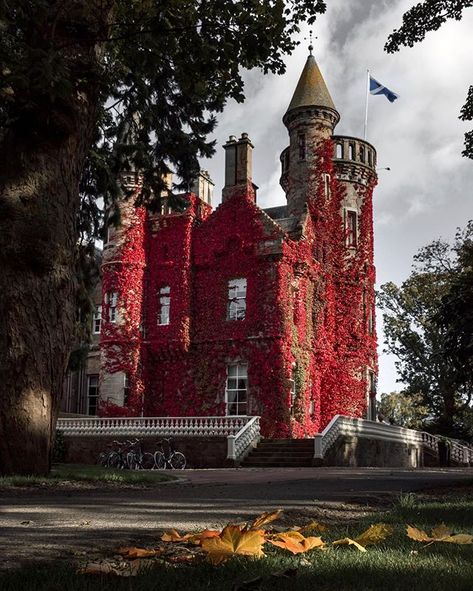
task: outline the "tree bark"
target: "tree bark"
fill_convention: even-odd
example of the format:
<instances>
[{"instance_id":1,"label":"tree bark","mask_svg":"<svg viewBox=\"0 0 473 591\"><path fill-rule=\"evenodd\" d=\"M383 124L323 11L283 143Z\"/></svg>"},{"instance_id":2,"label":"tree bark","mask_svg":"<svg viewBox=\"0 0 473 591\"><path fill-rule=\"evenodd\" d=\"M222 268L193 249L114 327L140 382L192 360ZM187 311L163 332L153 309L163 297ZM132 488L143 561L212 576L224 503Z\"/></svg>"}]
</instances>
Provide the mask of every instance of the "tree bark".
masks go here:
<instances>
[{"instance_id":1,"label":"tree bark","mask_svg":"<svg viewBox=\"0 0 473 591\"><path fill-rule=\"evenodd\" d=\"M77 311L76 305L77 217L80 201L78 186L87 153L92 143L99 97L98 68L100 52L97 46L84 43L80 36L87 33L87 27L76 27L72 36L66 22L71 15L64 11L64 20L57 23L55 34L59 44L63 43L71 68L71 76L74 86L69 97L63 99L51 98L47 89L35 96L17 97L11 123L6 130L0 130L0 474L46 474L50 468L51 452L67 363L74 336ZM103 15L91 10L85 0L76 0L67 5L77 22L80 17L86 25L92 19L106 23L111 6L106 4Z\"/></svg>"}]
</instances>

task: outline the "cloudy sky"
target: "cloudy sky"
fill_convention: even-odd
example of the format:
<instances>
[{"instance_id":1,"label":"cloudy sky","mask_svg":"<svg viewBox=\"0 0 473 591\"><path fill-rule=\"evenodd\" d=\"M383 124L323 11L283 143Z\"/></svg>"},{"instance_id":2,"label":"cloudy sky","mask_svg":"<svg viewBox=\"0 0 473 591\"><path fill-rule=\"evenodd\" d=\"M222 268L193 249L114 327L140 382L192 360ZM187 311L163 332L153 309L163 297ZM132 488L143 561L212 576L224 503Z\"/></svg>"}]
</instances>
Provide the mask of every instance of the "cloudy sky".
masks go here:
<instances>
[{"instance_id":1,"label":"cloudy sky","mask_svg":"<svg viewBox=\"0 0 473 591\"><path fill-rule=\"evenodd\" d=\"M463 134L472 126L458 120L459 111L465 102L468 86L473 83L473 53L471 49L471 35L473 31L473 9L467 9L463 20L448 22L439 31L428 34L425 41L413 48L405 48L393 56L384 52L383 47L389 33L400 25L402 14L414 4L413 0L328 0L328 11L315 24L315 55L341 117L335 133L363 137L367 67L373 76L401 96L393 105L383 97L370 97L368 139L377 149L379 167L389 166L392 171L379 170L379 184L375 193L375 257L378 286L388 281L402 282L409 274L413 256L419 248L439 236L449 238L473 216L472 186L473 162L461 157ZM291 98L308 53L305 30L301 35L301 45L287 60L287 73L282 76L264 76L255 70L245 75L247 99L243 105L230 103L220 117L215 136L218 142L217 154L210 160L202 162L202 168L207 168L216 184L214 203L218 205L223 184L223 145L230 134L248 133L254 144L253 177L259 187L258 202L262 208L286 203L284 194L279 186L279 155L288 143L287 132L281 120ZM393 358L383 353L382 329L378 312L380 367L379 392L398 389Z\"/></svg>"}]
</instances>

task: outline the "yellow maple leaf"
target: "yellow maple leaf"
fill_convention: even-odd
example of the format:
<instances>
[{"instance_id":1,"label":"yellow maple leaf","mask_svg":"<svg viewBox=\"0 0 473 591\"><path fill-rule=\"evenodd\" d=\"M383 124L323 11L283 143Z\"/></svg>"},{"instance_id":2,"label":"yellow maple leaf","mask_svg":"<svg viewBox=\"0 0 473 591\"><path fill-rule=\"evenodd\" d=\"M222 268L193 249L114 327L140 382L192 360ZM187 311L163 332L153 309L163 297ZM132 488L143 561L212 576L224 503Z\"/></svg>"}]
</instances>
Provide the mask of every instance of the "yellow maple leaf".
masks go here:
<instances>
[{"instance_id":1,"label":"yellow maple leaf","mask_svg":"<svg viewBox=\"0 0 473 591\"><path fill-rule=\"evenodd\" d=\"M322 549L325 545L320 537L304 537L299 531L290 531L278 534L272 538L268 538L267 541L274 545L287 550L294 554L304 553L315 548Z\"/></svg>"},{"instance_id":2,"label":"yellow maple leaf","mask_svg":"<svg viewBox=\"0 0 473 591\"><path fill-rule=\"evenodd\" d=\"M372 525L366 530L354 539L348 538L341 539L333 542L333 545L354 545L359 551L366 552L366 546L372 545L382 541L392 534L393 527L382 523Z\"/></svg>"},{"instance_id":3,"label":"yellow maple leaf","mask_svg":"<svg viewBox=\"0 0 473 591\"><path fill-rule=\"evenodd\" d=\"M246 531L235 525L228 525L223 530L218 537L207 538L202 540L202 549L207 552L209 561L213 564L218 564L224 561L234 554L258 557L264 556L262 545L266 541L260 531L252 530Z\"/></svg>"},{"instance_id":4,"label":"yellow maple leaf","mask_svg":"<svg viewBox=\"0 0 473 591\"><path fill-rule=\"evenodd\" d=\"M335 541L331 544L336 545L354 545L356 548L362 552L366 552L366 548L360 544L355 540L350 538L344 538Z\"/></svg>"},{"instance_id":5,"label":"yellow maple leaf","mask_svg":"<svg viewBox=\"0 0 473 591\"><path fill-rule=\"evenodd\" d=\"M473 544L473 535L467 534L454 534L451 529L447 527L443 522L442 524L432 529L430 537L425 531L413 527L409 525L407 527L407 536L415 541L422 542L429 544L436 542L444 542L462 545L467 544Z\"/></svg>"},{"instance_id":6,"label":"yellow maple leaf","mask_svg":"<svg viewBox=\"0 0 473 591\"><path fill-rule=\"evenodd\" d=\"M299 528L298 529L299 531L304 532L315 530L317 531L324 532L329 530L329 526L325 524L316 521L312 521L312 522L306 525Z\"/></svg>"},{"instance_id":7,"label":"yellow maple leaf","mask_svg":"<svg viewBox=\"0 0 473 591\"><path fill-rule=\"evenodd\" d=\"M265 525L277 520L280 516L283 510L279 509L271 512L266 512L262 514L258 517L249 525L248 529L258 529Z\"/></svg>"}]
</instances>

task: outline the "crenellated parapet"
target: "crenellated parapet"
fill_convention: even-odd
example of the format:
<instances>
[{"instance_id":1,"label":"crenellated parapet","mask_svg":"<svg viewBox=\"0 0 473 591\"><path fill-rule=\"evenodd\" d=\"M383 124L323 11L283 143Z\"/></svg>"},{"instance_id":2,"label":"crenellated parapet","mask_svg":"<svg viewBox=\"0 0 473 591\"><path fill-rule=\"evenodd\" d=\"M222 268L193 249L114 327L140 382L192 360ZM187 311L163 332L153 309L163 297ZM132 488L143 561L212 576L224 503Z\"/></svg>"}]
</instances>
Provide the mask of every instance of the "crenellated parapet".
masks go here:
<instances>
[{"instance_id":1,"label":"crenellated parapet","mask_svg":"<svg viewBox=\"0 0 473 591\"><path fill-rule=\"evenodd\" d=\"M376 177L376 173L377 155L374 146L364 140L350 136L333 136L334 154L333 159L339 180L355 182L366 185Z\"/></svg>"}]
</instances>

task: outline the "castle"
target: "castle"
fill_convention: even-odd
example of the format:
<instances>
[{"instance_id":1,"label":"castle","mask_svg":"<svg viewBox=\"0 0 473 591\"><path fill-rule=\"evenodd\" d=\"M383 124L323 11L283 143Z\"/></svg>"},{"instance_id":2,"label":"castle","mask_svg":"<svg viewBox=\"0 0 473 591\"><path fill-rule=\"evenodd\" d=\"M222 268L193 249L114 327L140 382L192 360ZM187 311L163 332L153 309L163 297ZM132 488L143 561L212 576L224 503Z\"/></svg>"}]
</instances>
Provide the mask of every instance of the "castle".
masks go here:
<instances>
[{"instance_id":1,"label":"castle","mask_svg":"<svg viewBox=\"0 0 473 591\"><path fill-rule=\"evenodd\" d=\"M225 185L220 206L212 210L212 181L204 171L196 181L184 211L172 210L164 197L160 214L134 208L130 202L123 206L121 227L110 228L103 254L101 299L94 318L94 333L100 333L100 371L96 350L94 373L87 376L88 413L112 416L183 416L260 415L263 436L304 438L322 430L336 413L374 418L377 363L375 334L372 195L376 180L376 152L372 145L358 138L333 135L339 116L311 50L283 120L289 134L289 146L281 152L281 182L288 204L263 210L257 204L257 188L252 179L252 144L247 134L231 136L225 145ZM130 172L123 174L123 183L130 191L139 189L140 175Z\"/></svg>"}]
</instances>

